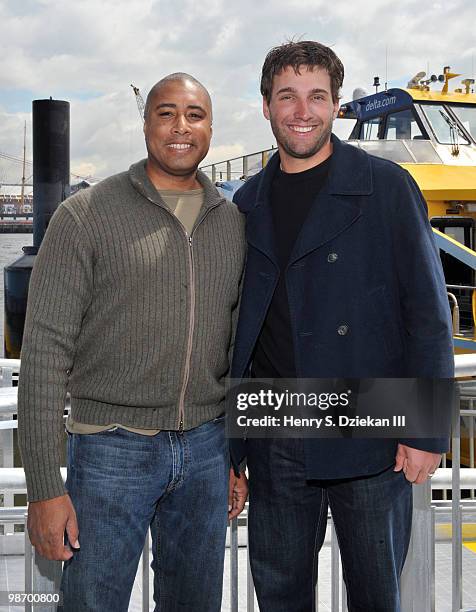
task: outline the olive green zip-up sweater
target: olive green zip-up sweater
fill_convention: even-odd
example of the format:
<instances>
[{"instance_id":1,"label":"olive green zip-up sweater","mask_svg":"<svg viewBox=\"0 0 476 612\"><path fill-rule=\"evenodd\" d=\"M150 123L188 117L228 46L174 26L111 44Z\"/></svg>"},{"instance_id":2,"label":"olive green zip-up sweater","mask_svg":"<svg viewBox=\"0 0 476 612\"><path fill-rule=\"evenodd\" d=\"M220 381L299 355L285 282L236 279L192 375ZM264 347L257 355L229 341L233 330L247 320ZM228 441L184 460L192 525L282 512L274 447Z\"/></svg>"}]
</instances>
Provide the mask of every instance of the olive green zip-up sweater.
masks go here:
<instances>
[{"instance_id":1,"label":"olive green zip-up sweater","mask_svg":"<svg viewBox=\"0 0 476 612\"><path fill-rule=\"evenodd\" d=\"M236 206L222 197L205 175L198 171L198 179L204 189L204 203L190 237L169 210L145 173L145 159L129 169L69 198L59 206L50 223L34 265L29 288L28 306L22 350L18 402L19 443L26 475L29 501L52 498L66 493L60 473L64 426L63 413L67 389L71 396L71 414L76 421L92 424L118 422L130 427L174 430L195 428L224 412L225 377L229 369L229 351L245 254L244 221Z\"/></svg>"}]
</instances>

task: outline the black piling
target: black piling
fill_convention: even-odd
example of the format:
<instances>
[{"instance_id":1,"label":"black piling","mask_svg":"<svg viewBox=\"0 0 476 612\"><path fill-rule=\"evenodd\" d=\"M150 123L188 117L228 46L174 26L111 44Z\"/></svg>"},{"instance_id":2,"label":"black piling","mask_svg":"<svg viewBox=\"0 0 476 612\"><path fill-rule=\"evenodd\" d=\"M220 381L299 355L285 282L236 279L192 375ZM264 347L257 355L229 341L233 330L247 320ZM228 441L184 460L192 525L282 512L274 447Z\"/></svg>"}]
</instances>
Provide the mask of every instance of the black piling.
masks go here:
<instances>
[{"instance_id":1,"label":"black piling","mask_svg":"<svg viewBox=\"0 0 476 612\"><path fill-rule=\"evenodd\" d=\"M4 269L5 305L4 332L4 349L6 358L19 358L21 348L26 311L29 281L35 258L50 220L58 205L69 195L70 189L70 114L68 101L51 100L33 100L33 247L23 247L23 255Z\"/></svg>"}]
</instances>

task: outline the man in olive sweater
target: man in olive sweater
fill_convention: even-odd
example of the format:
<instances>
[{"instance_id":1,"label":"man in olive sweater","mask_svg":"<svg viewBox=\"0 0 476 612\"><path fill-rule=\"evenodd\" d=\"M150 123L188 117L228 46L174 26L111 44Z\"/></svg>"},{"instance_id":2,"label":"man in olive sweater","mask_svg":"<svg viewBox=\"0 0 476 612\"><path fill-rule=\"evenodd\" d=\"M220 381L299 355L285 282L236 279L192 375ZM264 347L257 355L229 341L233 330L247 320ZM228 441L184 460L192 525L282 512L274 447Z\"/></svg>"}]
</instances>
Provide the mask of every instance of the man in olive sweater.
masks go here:
<instances>
[{"instance_id":1,"label":"man in olive sweater","mask_svg":"<svg viewBox=\"0 0 476 612\"><path fill-rule=\"evenodd\" d=\"M226 522L241 512L246 498L246 483L229 470L228 448L224 433L224 380L229 368L229 353L245 253L243 221L237 208L222 197L204 174L196 169L210 147L212 112L209 94L195 78L178 72L157 82L147 97L144 129L148 158L89 189L77 193L59 206L47 231L32 273L22 354L18 411L20 445L27 481L29 504L28 527L31 541L42 556L65 561L62 584L65 611L126 611L146 534L150 526L153 542L154 598L159 611L216 612L220 610ZM65 488L60 473L64 426L63 414L67 390L71 397L71 413L68 419L68 476Z\"/></svg>"}]
</instances>

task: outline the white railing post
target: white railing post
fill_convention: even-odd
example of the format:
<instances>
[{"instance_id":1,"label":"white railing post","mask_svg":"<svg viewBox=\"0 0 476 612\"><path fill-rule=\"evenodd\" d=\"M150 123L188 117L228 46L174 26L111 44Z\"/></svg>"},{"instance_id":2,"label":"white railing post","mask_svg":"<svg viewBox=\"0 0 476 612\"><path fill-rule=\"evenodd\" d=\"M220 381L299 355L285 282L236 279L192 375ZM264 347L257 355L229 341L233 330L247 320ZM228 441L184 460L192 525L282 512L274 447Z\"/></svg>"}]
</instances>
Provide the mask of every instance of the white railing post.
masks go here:
<instances>
[{"instance_id":1,"label":"white railing post","mask_svg":"<svg viewBox=\"0 0 476 612\"><path fill-rule=\"evenodd\" d=\"M231 612L239 612L238 607L238 520L236 518L232 520L230 527L230 599L231 597L230 608Z\"/></svg>"},{"instance_id":2,"label":"white railing post","mask_svg":"<svg viewBox=\"0 0 476 612\"><path fill-rule=\"evenodd\" d=\"M14 467L14 457L13 434L13 430L9 428L0 431L0 448L2 451L2 462L1 467L11 468ZM0 366L1 372L1 387L12 387L13 383L13 368L4 365ZM4 490L3 507L14 507L14 494ZM0 416L0 420L10 421L15 413L17 409L12 407L12 411L8 413L6 412ZM8 524L4 526L4 535L10 535L14 533L14 524Z\"/></svg>"},{"instance_id":3,"label":"white railing post","mask_svg":"<svg viewBox=\"0 0 476 612\"><path fill-rule=\"evenodd\" d=\"M315 612L319 612L320 605L319 600L319 571L321 566L318 562L317 568L317 572L315 590L315 594L314 598L315 604Z\"/></svg>"},{"instance_id":4,"label":"white railing post","mask_svg":"<svg viewBox=\"0 0 476 612\"><path fill-rule=\"evenodd\" d=\"M333 520L331 520L331 612L339 612L340 588L340 574L339 570L340 562L340 555L337 537Z\"/></svg>"},{"instance_id":5,"label":"white railing post","mask_svg":"<svg viewBox=\"0 0 476 612\"><path fill-rule=\"evenodd\" d=\"M149 548L149 532L148 530L145 540L142 556L142 612L149 612Z\"/></svg>"},{"instance_id":6,"label":"white railing post","mask_svg":"<svg viewBox=\"0 0 476 612\"><path fill-rule=\"evenodd\" d=\"M475 465L475 446L474 442L475 428L475 417L470 415L469 422L469 457L470 463L469 467L474 469ZM472 410L474 409L474 400L472 397L469 401L469 409ZM473 499L475 498L475 490L471 488L470 494L470 498Z\"/></svg>"},{"instance_id":7,"label":"white railing post","mask_svg":"<svg viewBox=\"0 0 476 612\"><path fill-rule=\"evenodd\" d=\"M452 608L453 612L459 611L462 607L462 524L461 499L460 464L461 460L460 443L460 417L458 410L458 414L453 425L452 446L452 542Z\"/></svg>"},{"instance_id":8,"label":"white railing post","mask_svg":"<svg viewBox=\"0 0 476 612\"><path fill-rule=\"evenodd\" d=\"M249 545L247 545L247 612L254 612L254 584L252 575L251 568L249 553Z\"/></svg>"},{"instance_id":9,"label":"white railing post","mask_svg":"<svg viewBox=\"0 0 476 612\"><path fill-rule=\"evenodd\" d=\"M34 551L33 552L33 593L45 593L58 594L60 590L62 567L61 561L53 561L46 559ZM41 612L56 612L57 605L53 603L49 604L34 605L34 610L41 609Z\"/></svg>"},{"instance_id":10,"label":"white railing post","mask_svg":"<svg viewBox=\"0 0 476 612\"><path fill-rule=\"evenodd\" d=\"M248 158L247 156L243 156L242 161L242 174L244 177L248 177Z\"/></svg>"},{"instance_id":11,"label":"white railing post","mask_svg":"<svg viewBox=\"0 0 476 612\"><path fill-rule=\"evenodd\" d=\"M52 561L47 559L36 553L30 542L28 531L25 524L25 592L30 593L45 593L58 594L60 590L62 567L61 561ZM31 605L32 604L25 604L25 611L38 610L42 612L55 612L57 607L57 603L43 603Z\"/></svg>"},{"instance_id":12,"label":"white railing post","mask_svg":"<svg viewBox=\"0 0 476 612\"><path fill-rule=\"evenodd\" d=\"M342 612L348 612L347 603L347 593L346 586L345 582L343 578L343 571L341 566L342 574L342 587L341 591L342 603Z\"/></svg>"},{"instance_id":13,"label":"white railing post","mask_svg":"<svg viewBox=\"0 0 476 612\"><path fill-rule=\"evenodd\" d=\"M434 517L431 507L431 481L426 482L420 485L413 485L413 510L412 529L408 552L401 579L401 608L407 612L434 612L434 600L432 568L434 564L434 538L432 533Z\"/></svg>"},{"instance_id":14,"label":"white railing post","mask_svg":"<svg viewBox=\"0 0 476 612\"><path fill-rule=\"evenodd\" d=\"M33 592L33 549L30 541L28 532L27 527L27 513L25 513L25 524L24 537L25 541L24 545L25 581L25 592L29 593ZM29 601L25 605L25 612L32 612L32 605Z\"/></svg>"}]
</instances>

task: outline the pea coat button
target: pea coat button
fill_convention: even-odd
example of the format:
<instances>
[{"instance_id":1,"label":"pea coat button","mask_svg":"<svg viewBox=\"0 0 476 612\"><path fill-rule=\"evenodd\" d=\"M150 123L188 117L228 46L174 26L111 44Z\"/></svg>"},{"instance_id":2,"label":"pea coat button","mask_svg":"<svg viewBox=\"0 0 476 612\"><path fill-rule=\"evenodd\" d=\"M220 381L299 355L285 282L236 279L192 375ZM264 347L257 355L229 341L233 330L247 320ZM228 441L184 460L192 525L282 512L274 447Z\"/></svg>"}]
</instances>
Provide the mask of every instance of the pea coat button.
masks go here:
<instances>
[{"instance_id":1,"label":"pea coat button","mask_svg":"<svg viewBox=\"0 0 476 612\"><path fill-rule=\"evenodd\" d=\"M331 263L335 263L338 259L338 254L336 253L329 253L327 259L328 262Z\"/></svg>"},{"instance_id":2,"label":"pea coat button","mask_svg":"<svg viewBox=\"0 0 476 612\"><path fill-rule=\"evenodd\" d=\"M346 325L340 325L337 330L338 334L342 336L346 335L348 333L349 327Z\"/></svg>"}]
</instances>

